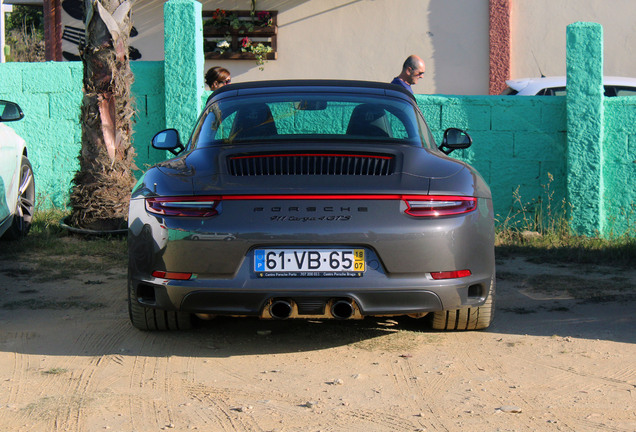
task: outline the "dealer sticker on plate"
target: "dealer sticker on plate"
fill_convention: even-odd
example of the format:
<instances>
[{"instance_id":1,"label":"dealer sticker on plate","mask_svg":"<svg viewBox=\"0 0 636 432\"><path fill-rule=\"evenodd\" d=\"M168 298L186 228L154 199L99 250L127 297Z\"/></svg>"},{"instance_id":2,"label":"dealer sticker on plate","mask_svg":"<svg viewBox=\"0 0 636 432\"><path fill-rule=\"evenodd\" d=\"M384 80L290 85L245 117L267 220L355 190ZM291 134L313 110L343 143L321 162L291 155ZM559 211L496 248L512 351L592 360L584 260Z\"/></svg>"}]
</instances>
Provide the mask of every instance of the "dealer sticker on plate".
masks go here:
<instances>
[{"instance_id":1,"label":"dealer sticker on plate","mask_svg":"<svg viewBox=\"0 0 636 432\"><path fill-rule=\"evenodd\" d=\"M365 258L364 249L321 249L317 250L303 249L257 249L254 254L254 271L261 277L358 277L362 276L365 270Z\"/></svg>"}]
</instances>

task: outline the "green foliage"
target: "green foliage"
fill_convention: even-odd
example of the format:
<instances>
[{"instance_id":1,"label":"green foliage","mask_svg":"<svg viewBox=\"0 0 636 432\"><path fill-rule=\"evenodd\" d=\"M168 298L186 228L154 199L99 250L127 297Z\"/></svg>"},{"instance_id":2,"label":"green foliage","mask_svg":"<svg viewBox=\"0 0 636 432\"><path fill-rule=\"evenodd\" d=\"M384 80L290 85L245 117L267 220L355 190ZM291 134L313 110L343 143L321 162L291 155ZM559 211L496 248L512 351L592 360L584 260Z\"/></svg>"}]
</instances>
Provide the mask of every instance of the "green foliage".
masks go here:
<instances>
[{"instance_id":1,"label":"green foliage","mask_svg":"<svg viewBox=\"0 0 636 432\"><path fill-rule=\"evenodd\" d=\"M19 31L25 30L29 34L36 32L42 34L43 32L43 12L42 7L38 6L24 5L14 5L11 13L7 14L6 21L6 31L10 32L14 30Z\"/></svg>"},{"instance_id":2,"label":"green foliage","mask_svg":"<svg viewBox=\"0 0 636 432\"><path fill-rule=\"evenodd\" d=\"M33 62L45 60L45 48L43 26L43 12L40 6L13 5L13 12L7 14L6 21L6 45L8 48L5 53L8 62Z\"/></svg>"},{"instance_id":3,"label":"green foliage","mask_svg":"<svg viewBox=\"0 0 636 432\"><path fill-rule=\"evenodd\" d=\"M12 30L6 39L5 53L7 62L41 62L45 61L45 44L42 33L36 32L27 33L24 29L20 30Z\"/></svg>"},{"instance_id":4,"label":"green foliage","mask_svg":"<svg viewBox=\"0 0 636 432\"><path fill-rule=\"evenodd\" d=\"M259 42L260 43L256 43L246 37L241 40L241 52L251 53L255 56L256 63L259 67L259 70L264 71L264 65L267 61L267 55L273 51L272 47Z\"/></svg>"}]
</instances>

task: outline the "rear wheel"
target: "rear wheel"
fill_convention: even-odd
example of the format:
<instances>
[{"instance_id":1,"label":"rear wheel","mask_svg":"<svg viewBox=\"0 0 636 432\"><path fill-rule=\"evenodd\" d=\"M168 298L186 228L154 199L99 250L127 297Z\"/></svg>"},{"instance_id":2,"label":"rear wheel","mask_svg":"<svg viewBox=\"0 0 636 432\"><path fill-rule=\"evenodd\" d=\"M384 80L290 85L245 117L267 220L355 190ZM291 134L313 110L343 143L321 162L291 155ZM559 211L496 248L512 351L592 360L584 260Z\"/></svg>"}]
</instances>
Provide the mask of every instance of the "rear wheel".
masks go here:
<instances>
[{"instance_id":1,"label":"rear wheel","mask_svg":"<svg viewBox=\"0 0 636 432\"><path fill-rule=\"evenodd\" d=\"M12 224L5 233L6 238L15 240L26 236L30 229L33 219L35 196L35 185L33 172L31 164L29 160L26 156L22 156L20 171L20 180L15 212Z\"/></svg>"},{"instance_id":2,"label":"rear wheel","mask_svg":"<svg viewBox=\"0 0 636 432\"><path fill-rule=\"evenodd\" d=\"M485 302L482 306L452 310L441 311L433 313L433 317L432 328L438 330L477 330L484 329L490 326L494 317L495 297L495 276L493 275L491 282L489 295Z\"/></svg>"},{"instance_id":3,"label":"rear wheel","mask_svg":"<svg viewBox=\"0 0 636 432\"><path fill-rule=\"evenodd\" d=\"M141 330L153 331L156 330L187 330L193 328L193 318L192 314L178 311L169 311L151 308L141 305L136 299L131 285L129 282L128 295L129 316L133 326Z\"/></svg>"}]
</instances>

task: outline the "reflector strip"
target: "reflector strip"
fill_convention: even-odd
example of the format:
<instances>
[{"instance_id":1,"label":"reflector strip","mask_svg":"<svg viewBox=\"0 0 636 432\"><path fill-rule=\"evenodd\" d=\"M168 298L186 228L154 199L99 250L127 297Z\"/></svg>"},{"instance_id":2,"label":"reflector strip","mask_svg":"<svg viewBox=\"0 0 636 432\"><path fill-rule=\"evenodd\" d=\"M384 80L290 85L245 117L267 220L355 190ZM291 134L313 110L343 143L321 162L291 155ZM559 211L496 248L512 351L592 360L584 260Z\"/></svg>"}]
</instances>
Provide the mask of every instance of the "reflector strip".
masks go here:
<instances>
[{"instance_id":1,"label":"reflector strip","mask_svg":"<svg viewBox=\"0 0 636 432\"><path fill-rule=\"evenodd\" d=\"M176 280L187 280L196 278L196 275L194 278L192 273L171 272L159 271L153 271L152 274L153 277Z\"/></svg>"},{"instance_id":2,"label":"reflector strip","mask_svg":"<svg viewBox=\"0 0 636 432\"><path fill-rule=\"evenodd\" d=\"M451 271L433 272L430 273L433 279L437 280L444 279L452 279L466 277L470 276L472 274L470 270L466 269L466 270Z\"/></svg>"}]
</instances>

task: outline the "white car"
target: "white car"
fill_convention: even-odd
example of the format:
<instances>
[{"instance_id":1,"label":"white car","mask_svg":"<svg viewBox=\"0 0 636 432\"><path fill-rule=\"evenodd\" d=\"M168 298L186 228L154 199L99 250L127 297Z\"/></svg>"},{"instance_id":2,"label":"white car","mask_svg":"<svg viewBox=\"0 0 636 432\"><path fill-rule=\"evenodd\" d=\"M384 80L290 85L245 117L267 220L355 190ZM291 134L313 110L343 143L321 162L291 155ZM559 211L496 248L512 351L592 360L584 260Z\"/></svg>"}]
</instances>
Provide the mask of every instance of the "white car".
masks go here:
<instances>
[{"instance_id":1,"label":"white car","mask_svg":"<svg viewBox=\"0 0 636 432\"><path fill-rule=\"evenodd\" d=\"M11 128L4 123L20 120L24 117L22 110L16 103L0 100L0 236L11 239L17 239L26 235L30 228L33 216L35 196L35 187L32 167L27 156L27 149L26 142Z\"/></svg>"},{"instance_id":2,"label":"white car","mask_svg":"<svg viewBox=\"0 0 636 432\"><path fill-rule=\"evenodd\" d=\"M530 95L565 96L566 92L566 76L555 76L553 77L527 78L511 80L506 80L507 88L500 94L505 95ZM621 96L636 96L636 78L605 76L603 79L606 97Z\"/></svg>"}]
</instances>

